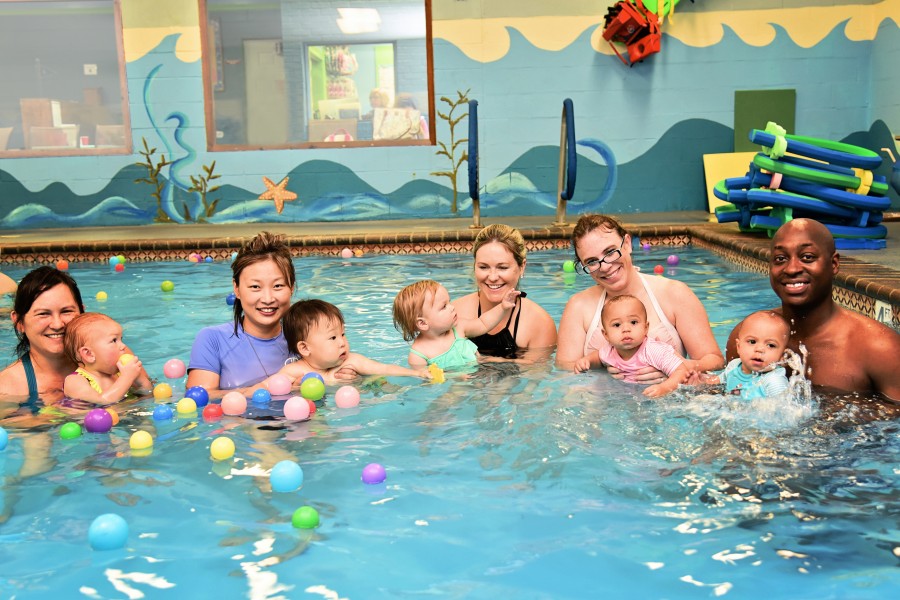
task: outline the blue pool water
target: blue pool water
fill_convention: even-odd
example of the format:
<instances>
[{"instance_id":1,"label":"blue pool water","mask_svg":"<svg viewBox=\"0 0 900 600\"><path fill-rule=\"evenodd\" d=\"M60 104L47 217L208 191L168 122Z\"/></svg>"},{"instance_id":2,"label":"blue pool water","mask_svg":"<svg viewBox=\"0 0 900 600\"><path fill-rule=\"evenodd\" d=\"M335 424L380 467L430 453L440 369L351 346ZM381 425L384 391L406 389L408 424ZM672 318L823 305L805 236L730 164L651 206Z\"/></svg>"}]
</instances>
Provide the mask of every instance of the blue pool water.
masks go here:
<instances>
[{"instance_id":1,"label":"blue pool water","mask_svg":"<svg viewBox=\"0 0 900 600\"><path fill-rule=\"evenodd\" d=\"M10 446L0 454L3 502L12 512L0 520L0 597L37 598L466 598L886 598L899 589L900 439L898 424L867 403L829 402L804 411L677 393L656 402L642 399L638 389L598 373L574 375L547 364L528 366L499 364L437 386L401 377L361 385L362 404L353 410L334 407L332 388L312 420L301 423L228 417L214 424L193 417L153 423L151 397L122 410L122 422L108 434L88 434L72 442L57 439L58 424L45 433L11 430ZM201 327L229 320L230 265L182 263L129 264L121 275L104 266L72 264L89 309L106 312L124 324L126 340L159 381L166 359L187 359L193 337ZM404 362L408 348L390 322L393 294L411 280L427 277L443 282L454 298L471 290L471 257L462 255L371 256L345 261L325 256L296 259L300 297L323 297L344 310L352 349L383 361ZM720 346L742 315L777 303L766 280L699 250L654 248L634 255L645 272L676 251L682 263L667 275L688 282L704 302ZM568 296L591 283L587 277L565 278L560 267L568 252L532 253L523 287L558 320ZM116 512L128 522L130 533L125 549L95 553L87 543L87 530L95 515ZM271 493L265 471L282 458L296 460L305 471L304 487L293 493ZM231 436L237 448L234 463L214 463L209 457L210 442L218 436ZM157 439L150 457L132 457L127 440L137 428L151 431ZM315 531L292 528L291 513L304 504L318 509L322 523ZM361 469L372 461L387 467L387 482L373 487L360 482ZM0 327L0 357L12 359L13 334L7 318ZM34 472L21 477L26 444L37 457L44 444L47 460L26 463ZM158 285L167 278L177 284L173 294L162 293ZM110 296L104 304L93 299L101 289ZM278 414L278 402L258 411ZM185 385L172 381L178 399ZM17 279L27 270L5 270Z\"/></svg>"}]
</instances>

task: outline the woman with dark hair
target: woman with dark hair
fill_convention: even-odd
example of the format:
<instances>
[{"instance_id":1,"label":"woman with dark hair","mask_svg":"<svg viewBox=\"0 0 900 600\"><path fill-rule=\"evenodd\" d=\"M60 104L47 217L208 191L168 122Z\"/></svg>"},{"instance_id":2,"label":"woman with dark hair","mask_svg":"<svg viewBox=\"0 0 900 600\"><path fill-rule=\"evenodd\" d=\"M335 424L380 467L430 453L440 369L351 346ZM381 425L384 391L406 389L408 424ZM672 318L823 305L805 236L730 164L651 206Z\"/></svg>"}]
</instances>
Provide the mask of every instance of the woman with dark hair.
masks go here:
<instances>
[{"instance_id":1,"label":"woman with dark hair","mask_svg":"<svg viewBox=\"0 0 900 600\"><path fill-rule=\"evenodd\" d=\"M80 290L72 277L52 267L45 266L34 269L24 276L19 284L10 314L18 340L16 351L18 359L0 372L0 395L28 398L30 402L36 402L40 397L46 404L61 399L64 379L78 366L65 357L63 343L66 325L76 316L84 311Z\"/></svg>"},{"instance_id":2,"label":"woman with dark hair","mask_svg":"<svg viewBox=\"0 0 900 600\"><path fill-rule=\"evenodd\" d=\"M234 298L234 322L204 328L197 334L192 348L188 371L187 387L203 386L213 398L221 396L227 391L236 390L249 397L255 390L266 388L268 379L282 368L289 354L282 327L282 319L290 307L292 294L295 284L295 272L289 249L280 236L265 232L261 232L240 249L232 264Z\"/></svg>"}]
</instances>

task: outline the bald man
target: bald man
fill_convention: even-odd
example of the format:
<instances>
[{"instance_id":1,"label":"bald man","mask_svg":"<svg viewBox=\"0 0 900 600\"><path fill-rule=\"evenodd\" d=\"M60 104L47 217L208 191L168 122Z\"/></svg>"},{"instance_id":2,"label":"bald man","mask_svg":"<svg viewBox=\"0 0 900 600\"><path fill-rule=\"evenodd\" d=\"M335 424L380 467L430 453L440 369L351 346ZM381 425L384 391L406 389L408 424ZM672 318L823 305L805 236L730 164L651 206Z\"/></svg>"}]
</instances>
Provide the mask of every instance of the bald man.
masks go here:
<instances>
[{"instance_id":1,"label":"bald man","mask_svg":"<svg viewBox=\"0 0 900 600\"><path fill-rule=\"evenodd\" d=\"M833 237L826 227L817 221L808 219L794 219L780 227L772 240L769 269L771 286L782 302L781 312L792 325L789 347L796 352L802 342L809 352L807 376L814 385L841 391L879 394L900 404L900 334L879 322L839 306L832 298L833 279L839 268L839 255L836 251ZM736 357L735 340L740 324L731 333L726 348L728 361Z\"/></svg>"}]
</instances>

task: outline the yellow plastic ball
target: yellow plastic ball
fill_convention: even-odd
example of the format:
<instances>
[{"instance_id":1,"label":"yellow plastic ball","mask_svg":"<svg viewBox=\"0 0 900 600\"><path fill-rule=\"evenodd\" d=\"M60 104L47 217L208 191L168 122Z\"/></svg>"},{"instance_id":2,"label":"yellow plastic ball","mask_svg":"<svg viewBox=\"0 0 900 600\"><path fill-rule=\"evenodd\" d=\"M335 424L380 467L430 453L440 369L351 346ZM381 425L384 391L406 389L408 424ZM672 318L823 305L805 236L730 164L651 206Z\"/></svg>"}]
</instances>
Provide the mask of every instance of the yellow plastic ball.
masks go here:
<instances>
[{"instance_id":1,"label":"yellow plastic ball","mask_svg":"<svg viewBox=\"0 0 900 600\"><path fill-rule=\"evenodd\" d=\"M216 460L227 460L233 457L235 450L234 442L228 437L221 436L213 440L210 449L211 457Z\"/></svg>"},{"instance_id":2,"label":"yellow plastic ball","mask_svg":"<svg viewBox=\"0 0 900 600\"><path fill-rule=\"evenodd\" d=\"M195 413L197 409L196 401L192 398L185 397L178 401L176 405L176 410L178 413L185 414Z\"/></svg>"},{"instance_id":3,"label":"yellow plastic ball","mask_svg":"<svg viewBox=\"0 0 900 600\"><path fill-rule=\"evenodd\" d=\"M119 360L123 365L127 364L132 361L136 358L134 355L127 353L120 355Z\"/></svg>"},{"instance_id":4,"label":"yellow plastic ball","mask_svg":"<svg viewBox=\"0 0 900 600\"><path fill-rule=\"evenodd\" d=\"M132 434L129 444L132 450L146 450L152 448L153 444L153 438L147 431L139 430Z\"/></svg>"},{"instance_id":5,"label":"yellow plastic ball","mask_svg":"<svg viewBox=\"0 0 900 600\"><path fill-rule=\"evenodd\" d=\"M109 298L108 297L107 293L104 291L98 291L96 295L96 299L99 301L105 301Z\"/></svg>"},{"instance_id":6,"label":"yellow plastic ball","mask_svg":"<svg viewBox=\"0 0 900 600\"><path fill-rule=\"evenodd\" d=\"M155 399L166 399L172 397L173 391L171 385L167 383L159 383L154 387L153 391L153 395Z\"/></svg>"}]
</instances>

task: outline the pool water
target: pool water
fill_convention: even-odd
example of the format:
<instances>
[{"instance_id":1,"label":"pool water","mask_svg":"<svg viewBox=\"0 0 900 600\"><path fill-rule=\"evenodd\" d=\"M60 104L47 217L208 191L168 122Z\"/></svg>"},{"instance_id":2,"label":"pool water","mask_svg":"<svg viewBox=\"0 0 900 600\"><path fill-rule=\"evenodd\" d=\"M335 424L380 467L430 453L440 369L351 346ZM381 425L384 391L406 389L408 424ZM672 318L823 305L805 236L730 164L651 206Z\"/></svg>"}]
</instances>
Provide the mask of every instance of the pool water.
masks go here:
<instances>
[{"instance_id":1,"label":"pool water","mask_svg":"<svg viewBox=\"0 0 900 600\"><path fill-rule=\"evenodd\" d=\"M0 518L0 598L389 598L423 596L451 598L649 598L768 597L885 598L899 589L900 438L898 425L866 401L803 404L740 403L687 390L653 401L643 399L638 388L597 373L574 375L551 366L497 363L437 385L399 377L358 383L363 403L352 410L333 406L334 387L311 420L297 424L278 417L281 402L254 408L265 419L226 418L212 424L192 416L154 423L152 397L122 409L122 422L109 432L61 442L56 424L45 433L12 431L9 447L0 454L4 514ZM230 264L130 263L122 274L97 265L71 265L89 310L105 311L125 325L125 338L157 380L168 358L188 359L193 336L203 326L229 321ZM390 321L395 291L416 278L435 278L457 297L473 289L469 255L296 258L299 286L294 298L321 297L342 308L352 349L382 361L404 363L408 347ZM777 304L766 280L695 248L656 248L633 255L646 273L674 252L682 260L665 275L687 282L704 302L720 346L744 314ZM568 252L531 253L523 288L558 321L567 297L590 284L589 277L564 275L561 266ZM86 531L97 514L121 514L131 530L124 550L91 551ZM280 459L296 460L304 470L305 482L299 492L272 493L265 472ZM132 457L127 438L138 428L153 432L156 441L151 456ZM304 504L317 508L322 522L315 530L293 529L290 515ZM213 462L208 455L211 441L228 435L237 446L234 462ZM386 483L363 485L360 471L371 461L386 466ZM0 328L0 356L10 358L15 338L7 320ZM160 282L174 280L175 292L161 293ZM102 289L110 298L102 304L93 298ZM179 399L185 381L171 381ZM24 459L40 453L47 446L47 460ZM19 279L26 269L5 272Z\"/></svg>"}]
</instances>

